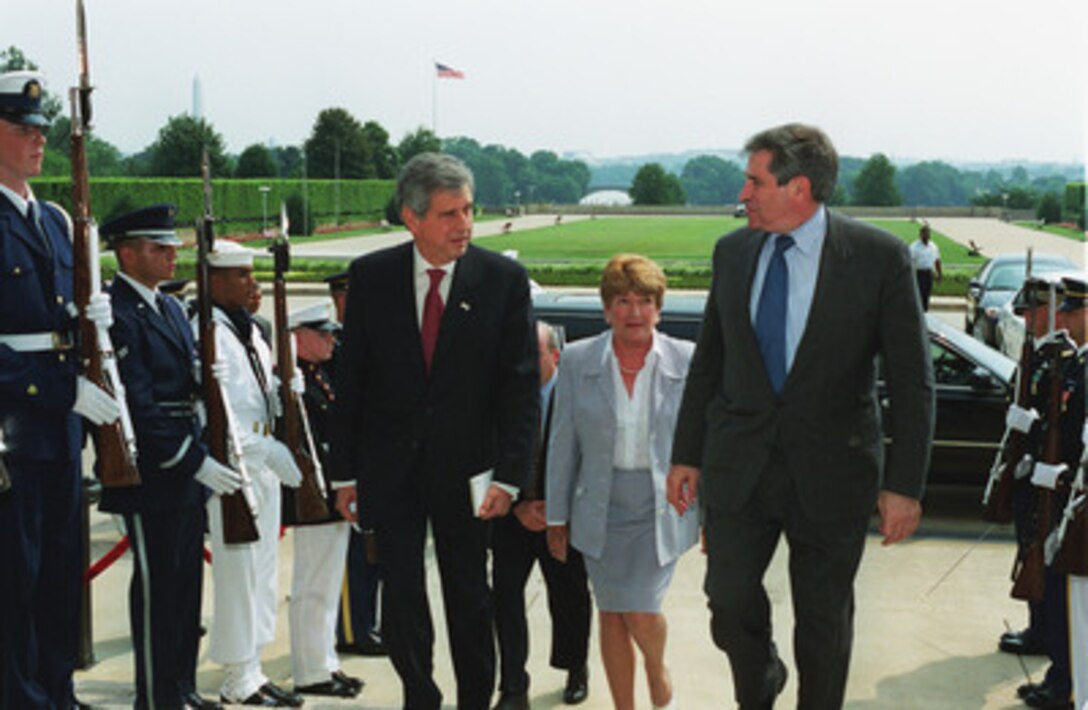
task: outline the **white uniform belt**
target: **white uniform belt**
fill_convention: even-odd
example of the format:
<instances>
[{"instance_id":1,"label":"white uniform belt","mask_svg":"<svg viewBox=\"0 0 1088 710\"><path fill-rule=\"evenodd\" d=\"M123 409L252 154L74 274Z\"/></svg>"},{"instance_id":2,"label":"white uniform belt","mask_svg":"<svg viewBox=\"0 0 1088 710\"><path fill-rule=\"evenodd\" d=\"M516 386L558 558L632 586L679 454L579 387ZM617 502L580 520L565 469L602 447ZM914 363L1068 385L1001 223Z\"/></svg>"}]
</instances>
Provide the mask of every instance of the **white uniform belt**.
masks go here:
<instances>
[{"instance_id":1,"label":"white uniform belt","mask_svg":"<svg viewBox=\"0 0 1088 710\"><path fill-rule=\"evenodd\" d=\"M73 346L69 334L56 332L42 332L40 333L14 334L0 334L0 344L5 345L16 351L23 352L35 352L67 350Z\"/></svg>"}]
</instances>

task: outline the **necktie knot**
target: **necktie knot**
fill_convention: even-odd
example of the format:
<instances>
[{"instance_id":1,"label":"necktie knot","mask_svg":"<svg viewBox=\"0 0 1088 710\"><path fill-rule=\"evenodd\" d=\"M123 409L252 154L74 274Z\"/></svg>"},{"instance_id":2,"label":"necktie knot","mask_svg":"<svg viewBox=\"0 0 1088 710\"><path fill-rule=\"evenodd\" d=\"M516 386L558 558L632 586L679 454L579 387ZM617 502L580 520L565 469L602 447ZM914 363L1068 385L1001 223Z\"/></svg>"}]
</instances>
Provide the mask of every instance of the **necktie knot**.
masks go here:
<instances>
[{"instance_id":1,"label":"necktie knot","mask_svg":"<svg viewBox=\"0 0 1088 710\"><path fill-rule=\"evenodd\" d=\"M776 255L783 254L791 248L796 243L792 235L786 234L781 234L776 237L774 248Z\"/></svg>"}]
</instances>

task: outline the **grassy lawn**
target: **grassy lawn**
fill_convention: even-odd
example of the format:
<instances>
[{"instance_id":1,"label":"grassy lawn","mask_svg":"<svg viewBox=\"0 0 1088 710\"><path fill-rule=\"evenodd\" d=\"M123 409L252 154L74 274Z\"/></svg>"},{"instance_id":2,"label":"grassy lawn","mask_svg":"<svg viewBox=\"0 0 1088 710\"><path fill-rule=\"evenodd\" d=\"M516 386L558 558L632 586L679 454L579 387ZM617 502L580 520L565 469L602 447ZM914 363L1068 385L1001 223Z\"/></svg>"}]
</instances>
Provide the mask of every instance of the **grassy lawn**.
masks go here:
<instances>
[{"instance_id":1,"label":"grassy lawn","mask_svg":"<svg viewBox=\"0 0 1088 710\"><path fill-rule=\"evenodd\" d=\"M535 280L544 285L597 285L603 264L617 252L632 252L642 254L660 262L668 274L671 288L706 288L710 281L710 259L715 242L723 235L743 226L746 220L730 217L606 217L576 221L479 239L476 244L494 251L515 249ZM946 279L934 289L939 295L963 295L969 280L984 259L967 255L966 247L935 231L933 239L941 250ZM296 257L287 278L294 282L316 282L347 267L345 261ZM896 235L908 243L917 239L918 224L905 220L869 220L874 224ZM292 238L293 242L334 239L388 232L389 228L377 227L347 232ZM183 249L178 255L178 277L193 278L195 253L193 249ZM257 257L256 272L260 280L270 279L271 259L263 256ZM116 266L110 253L103 256L103 267L108 276ZM263 251L267 241L248 241L246 246Z\"/></svg>"},{"instance_id":2,"label":"grassy lawn","mask_svg":"<svg viewBox=\"0 0 1088 710\"><path fill-rule=\"evenodd\" d=\"M1041 226L1036 222L1032 221L1021 221L1014 223L1018 226L1038 231L1042 231L1059 236L1082 242L1086 241L1086 233L1074 227L1050 224Z\"/></svg>"}]
</instances>

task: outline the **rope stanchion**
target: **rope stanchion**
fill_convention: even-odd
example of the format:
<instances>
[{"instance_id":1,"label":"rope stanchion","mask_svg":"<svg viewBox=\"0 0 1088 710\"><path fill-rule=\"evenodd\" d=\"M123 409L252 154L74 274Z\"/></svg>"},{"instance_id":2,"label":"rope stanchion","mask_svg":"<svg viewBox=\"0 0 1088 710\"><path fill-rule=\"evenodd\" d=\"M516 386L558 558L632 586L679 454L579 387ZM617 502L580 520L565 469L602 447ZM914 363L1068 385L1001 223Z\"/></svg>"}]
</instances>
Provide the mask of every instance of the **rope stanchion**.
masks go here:
<instances>
[{"instance_id":1,"label":"rope stanchion","mask_svg":"<svg viewBox=\"0 0 1088 710\"><path fill-rule=\"evenodd\" d=\"M128 536L124 536L101 558L85 570L83 577L84 585L88 584L109 567L129 549L130 545Z\"/></svg>"}]
</instances>

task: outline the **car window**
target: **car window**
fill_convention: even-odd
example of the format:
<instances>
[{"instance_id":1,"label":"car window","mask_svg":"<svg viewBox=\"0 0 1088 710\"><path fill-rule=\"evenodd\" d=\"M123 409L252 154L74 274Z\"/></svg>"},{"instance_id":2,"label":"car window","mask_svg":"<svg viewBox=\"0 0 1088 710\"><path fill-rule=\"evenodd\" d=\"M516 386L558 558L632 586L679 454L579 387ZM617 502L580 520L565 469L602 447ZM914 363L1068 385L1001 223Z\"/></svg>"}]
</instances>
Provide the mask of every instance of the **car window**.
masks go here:
<instances>
[{"instance_id":1,"label":"car window","mask_svg":"<svg viewBox=\"0 0 1088 710\"><path fill-rule=\"evenodd\" d=\"M930 349L933 365L935 383L942 385L951 385L970 386L972 375L975 369L974 363L968 359L942 345L939 341L930 340Z\"/></svg>"},{"instance_id":2,"label":"car window","mask_svg":"<svg viewBox=\"0 0 1088 710\"><path fill-rule=\"evenodd\" d=\"M988 283L988 288L1000 290L1015 290L1019 289L1023 282L1025 274L1025 267L1023 263L1018 264L1008 264L995 267L991 273Z\"/></svg>"}]
</instances>

